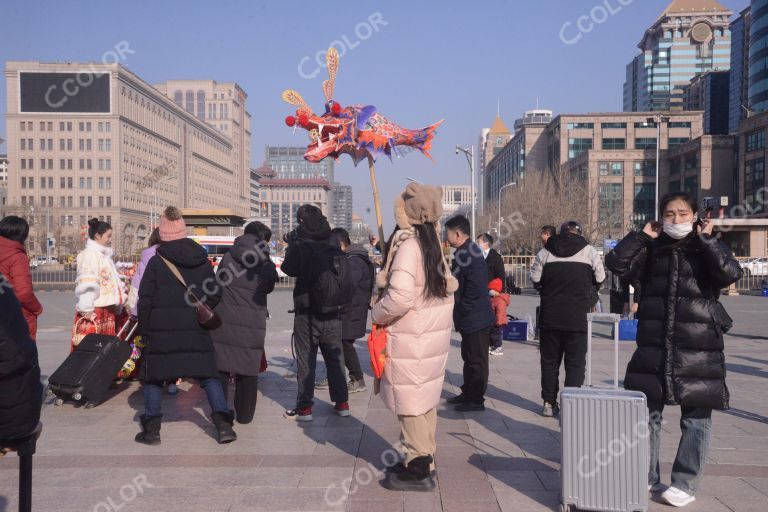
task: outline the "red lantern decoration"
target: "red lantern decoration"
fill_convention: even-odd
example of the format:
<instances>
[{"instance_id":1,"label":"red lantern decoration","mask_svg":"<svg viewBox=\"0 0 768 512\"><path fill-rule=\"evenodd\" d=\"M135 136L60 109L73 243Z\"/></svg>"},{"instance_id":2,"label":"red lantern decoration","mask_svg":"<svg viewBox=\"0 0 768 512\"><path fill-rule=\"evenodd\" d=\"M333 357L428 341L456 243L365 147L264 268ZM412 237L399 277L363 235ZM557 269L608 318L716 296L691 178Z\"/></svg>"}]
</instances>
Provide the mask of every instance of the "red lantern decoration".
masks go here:
<instances>
[{"instance_id":1,"label":"red lantern decoration","mask_svg":"<svg viewBox=\"0 0 768 512\"><path fill-rule=\"evenodd\" d=\"M334 115L338 115L341 111L341 105L338 103L334 102L332 106L331 110Z\"/></svg>"},{"instance_id":2,"label":"red lantern decoration","mask_svg":"<svg viewBox=\"0 0 768 512\"><path fill-rule=\"evenodd\" d=\"M287 126L291 127L295 126L296 122L296 120L294 116L288 116L285 118L285 122Z\"/></svg>"}]
</instances>

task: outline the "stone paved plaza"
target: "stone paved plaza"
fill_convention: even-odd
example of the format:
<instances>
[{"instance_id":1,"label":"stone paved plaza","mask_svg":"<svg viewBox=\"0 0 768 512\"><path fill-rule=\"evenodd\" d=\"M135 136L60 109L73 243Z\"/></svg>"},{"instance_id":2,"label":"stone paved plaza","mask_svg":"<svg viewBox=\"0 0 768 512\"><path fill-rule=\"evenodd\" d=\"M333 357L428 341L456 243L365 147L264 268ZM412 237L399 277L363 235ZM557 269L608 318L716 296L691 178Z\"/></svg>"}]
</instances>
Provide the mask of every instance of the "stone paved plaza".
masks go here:
<instances>
[{"instance_id":1,"label":"stone paved plaza","mask_svg":"<svg viewBox=\"0 0 768 512\"><path fill-rule=\"evenodd\" d=\"M439 409L436 458L438 487L433 493L395 493L381 487L382 457L398 436L397 420L371 392L350 395L351 418L333 416L327 391L318 391L312 424L298 425L281 418L281 412L295 401L296 382L290 376L290 291L278 290L270 298L271 318L267 343L270 368L261 381L256 417L252 425L235 425L239 440L219 447L207 415L207 404L199 388L185 381L177 397L165 396L161 446L151 447L134 443L142 401L139 383L125 384L99 407L88 410L44 403L42 418L44 429L35 459L34 511L154 512L273 511L524 511L557 510L559 485L560 435L558 421L540 417L538 354L536 343L505 343L505 356L493 357L486 412L459 414L443 403ZM768 339L768 298L740 296L722 298L736 324L726 342L732 410L715 413L712 449L697 501L687 511L768 511ZM47 310L41 320L39 344L43 374L47 377L66 356L73 301L71 292L42 292L41 298ZM0 458L0 512L17 508L17 457ZM662 459L663 482L669 483L670 466L679 438L679 410L670 407L665 413ZM602 329L595 348L596 380L605 386L610 380L611 344ZM443 395L455 394L462 378L458 336L454 334ZM532 313L539 298L532 296L513 297L510 311L520 317ZM620 365L625 366L634 344L623 342ZM650 510L670 509L654 501ZM361 359L368 359L360 342Z\"/></svg>"}]
</instances>

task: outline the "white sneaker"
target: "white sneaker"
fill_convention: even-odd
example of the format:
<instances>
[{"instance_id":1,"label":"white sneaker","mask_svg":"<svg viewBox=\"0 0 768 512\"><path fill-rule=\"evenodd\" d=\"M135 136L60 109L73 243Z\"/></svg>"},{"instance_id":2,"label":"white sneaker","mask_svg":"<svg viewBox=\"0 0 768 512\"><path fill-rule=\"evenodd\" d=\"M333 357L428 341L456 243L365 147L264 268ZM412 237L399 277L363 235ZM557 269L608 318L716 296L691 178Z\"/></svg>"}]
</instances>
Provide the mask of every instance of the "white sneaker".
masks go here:
<instances>
[{"instance_id":1,"label":"white sneaker","mask_svg":"<svg viewBox=\"0 0 768 512\"><path fill-rule=\"evenodd\" d=\"M674 487L670 487L661 495L661 499L668 504L677 507L683 507L695 501L695 496L691 495L686 492Z\"/></svg>"},{"instance_id":2,"label":"white sneaker","mask_svg":"<svg viewBox=\"0 0 768 512\"><path fill-rule=\"evenodd\" d=\"M502 347L497 347L499 348L491 349L489 353L491 355L497 356L500 356L504 354L504 352Z\"/></svg>"}]
</instances>

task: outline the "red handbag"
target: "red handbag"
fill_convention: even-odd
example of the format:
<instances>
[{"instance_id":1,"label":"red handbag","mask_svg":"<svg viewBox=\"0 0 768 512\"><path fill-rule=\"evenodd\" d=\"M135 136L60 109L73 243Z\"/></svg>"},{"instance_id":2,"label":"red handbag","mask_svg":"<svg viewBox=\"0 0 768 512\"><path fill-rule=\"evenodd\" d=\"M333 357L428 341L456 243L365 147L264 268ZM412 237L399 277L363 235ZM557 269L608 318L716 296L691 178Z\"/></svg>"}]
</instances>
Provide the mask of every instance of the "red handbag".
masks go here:
<instances>
[{"instance_id":1,"label":"red handbag","mask_svg":"<svg viewBox=\"0 0 768 512\"><path fill-rule=\"evenodd\" d=\"M385 350L386 352L387 336L385 327L374 324L368 339L368 346L371 364L374 375L378 379L380 379L383 373L386 359Z\"/></svg>"}]
</instances>

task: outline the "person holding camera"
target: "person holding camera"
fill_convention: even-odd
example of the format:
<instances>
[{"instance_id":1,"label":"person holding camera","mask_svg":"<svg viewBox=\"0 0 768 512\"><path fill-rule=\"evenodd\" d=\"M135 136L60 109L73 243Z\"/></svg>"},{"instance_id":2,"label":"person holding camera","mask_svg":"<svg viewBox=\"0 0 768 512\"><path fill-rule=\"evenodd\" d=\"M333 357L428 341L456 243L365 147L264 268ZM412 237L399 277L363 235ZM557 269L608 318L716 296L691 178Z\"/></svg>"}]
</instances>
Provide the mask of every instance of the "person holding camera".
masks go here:
<instances>
[{"instance_id":1,"label":"person holding camera","mask_svg":"<svg viewBox=\"0 0 768 512\"><path fill-rule=\"evenodd\" d=\"M606 257L606 266L618 276L632 282L639 281L642 287L638 313L637 348L628 364L624 383L625 389L645 392L650 413L650 462L648 482L649 491L661 490L659 460L662 413L665 405L679 405L681 409L680 427L682 435L672 469L670 486L660 497L670 505L681 507L693 502L703 473L711 437L711 411L729 409L729 392L725 382L726 371L723 334L733 323L719 300L720 290L741 279L742 269L726 245L713 236L713 223L708 219L698 220L697 203L688 193L674 191L661 199L659 212L664 222L649 222L641 232L630 232Z\"/></svg>"},{"instance_id":2,"label":"person holding camera","mask_svg":"<svg viewBox=\"0 0 768 512\"><path fill-rule=\"evenodd\" d=\"M297 375L298 387L296 407L283 413L285 418L305 422L312 421L312 409L315 386L315 373L318 347L322 353L327 369L329 390L335 413L343 417L349 416L348 391L344 368L341 313L348 305L353 292L353 283L347 265L347 256L331 238L331 227L319 207L307 204L300 207L297 213L298 228L284 236L284 240L288 245L281 269L286 275L297 278L294 289L294 347L298 368Z\"/></svg>"}]
</instances>

